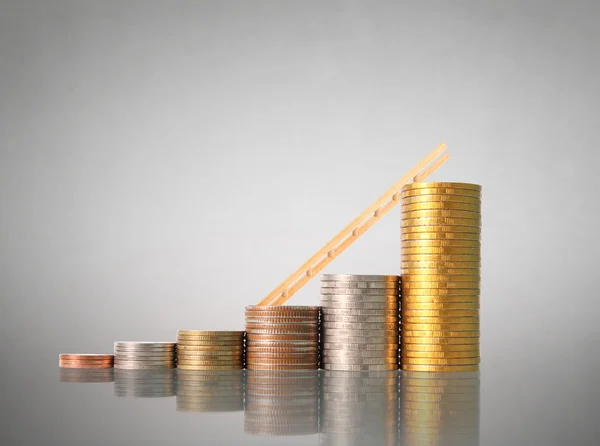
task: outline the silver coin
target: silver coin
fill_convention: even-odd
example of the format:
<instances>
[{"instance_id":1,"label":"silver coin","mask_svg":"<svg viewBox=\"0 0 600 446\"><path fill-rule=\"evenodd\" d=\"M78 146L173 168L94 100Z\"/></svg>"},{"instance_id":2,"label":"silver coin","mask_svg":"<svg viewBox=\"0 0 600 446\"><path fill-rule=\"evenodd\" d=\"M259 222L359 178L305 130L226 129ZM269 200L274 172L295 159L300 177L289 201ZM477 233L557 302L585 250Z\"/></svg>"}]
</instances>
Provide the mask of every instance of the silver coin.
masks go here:
<instances>
[{"instance_id":1,"label":"silver coin","mask_svg":"<svg viewBox=\"0 0 600 446\"><path fill-rule=\"evenodd\" d=\"M322 354L323 358L327 357L332 358L369 358L397 357L397 350L374 350L354 351L335 349L323 349Z\"/></svg>"},{"instance_id":2,"label":"silver coin","mask_svg":"<svg viewBox=\"0 0 600 446\"><path fill-rule=\"evenodd\" d=\"M328 343L359 344L377 344L394 345L398 344L398 337L393 335L385 334L387 335L367 336L353 336L345 334L341 335L331 334L324 334L322 340L324 343Z\"/></svg>"},{"instance_id":3,"label":"silver coin","mask_svg":"<svg viewBox=\"0 0 600 446\"><path fill-rule=\"evenodd\" d=\"M323 316L323 323L327 322L358 323L390 323L392 322L397 324L399 320L398 312L394 315L388 316L371 316L357 315L353 316L345 315L334 315L328 314Z\"/></svg>"},{"instance_id":4,"label":"silver coin","mask_svg":"<svg viewBox=\"0 0 600 446\"><path fill-rule=\"evenodd\" d=\"M323 369L330 371L384 371L395 370L399 367L392 364L380 365L364 365L342 364L324 364Z\"/></svg>"},{"instance_id":5,"label":"silver coin","mask_svg":"<svg viewBox=\"0 0 600 446\"><path fill-rule=\"evenodd\" d=\"M385 281L399 281L400 276L394 275L366 275L344 274L321 274L321 281Z\"/></svg>"},{"instance_id":6,"label":"silver coin","mask_svg":"<svg viewBox=\"0 0 600 446\"><path fill-rule=\"evenodd\" d=\"M366 281L321 281L321 288L340 288L355 289L353 288L362 289L398 289L399 285L397 281L393 282L388 282L376 281L372 282Z\"/></svg>"},{"instance_id":7,"label":"silver coin","mask_svg":"<svg viewBox=\"0 0 600 446\"><path fill-rule=\"evenodd\" d=\"M356 288L324 287L320 287L321 294L353 295L357 295L359 296L368 295L379 296L396 295L400 294L400 289L396 288L392 289L362 288Z\"/></svg>"},{"instance_id":8,"label":"silver coin","mask_svg":"<svg viewBox=\"0 0 600 446\"><path fill-rule=\"evenodd\" d=\"M321 359L323 364L343 364L366 365L383 365L392 363L393 364L398 364L397 358L392 358L384 357L374 358L366 357L368 358L348 357L333 357L325 356Z\"/></svg>"},{"instance_id":9,"label":"silver coin","mask_svg":"<svg viewBox=\"0 0 600 446\"><path fill-rule=\"evenodd\" d=\"M332 308L345 309L380 310L399 310L399 303L395 303L389 302L385 303L381 302L348 303L346 302L332 302L322 301L321 303L323 307Z\"/></svg>"},{"instance_id":10,"label":"silver coin","mask_svg":"<svg viewBox=\"0 0 600 446\"><path fill-rule=\"evenodd\" d=\"M322 312L323 316L384 316L399 316L399 312L395 310L368 310L336 308L323 307Z\"/></svg>"},{"instance_id":11,"label":"silver coin","mask_svg":"<svg viewBox=\"0 0 600 446\"><path fill-rule=\"evenodd\" d=\"M355 344L340 343L324 342L322 345L322 350L335 350L358 351L375 351L395 349L398 350L399 343L391 344L370 344L368 345L355 343Z\"/></svg>"},{"instance_id":12,"label":"silver coin","mask_svg":"<svg viewBox=\"0 0 600 446\"><path fill-rule=\"evenodd\" d=\"M374 337L379 336L398 336L398 326L397 328L393 324L391 328L380 327L382 328L360 328L362 329L338 328L324 326L322 330L322 334L326 336L330 335L343 336L343 335L354 336Z\"/></svg>"},{"instance_id":13,"label":"silver coin","mask_svg":"<svg viewBox=\"0 0 600 446\"><path fill-rule=\"evenodd\" d=\"M321 324L323 329L349 330L349 331L360 330L386 330L384 329L393 330L398 329L398 321L394 322L341 322L325 321Z\"/></svg>"}]
</instances>

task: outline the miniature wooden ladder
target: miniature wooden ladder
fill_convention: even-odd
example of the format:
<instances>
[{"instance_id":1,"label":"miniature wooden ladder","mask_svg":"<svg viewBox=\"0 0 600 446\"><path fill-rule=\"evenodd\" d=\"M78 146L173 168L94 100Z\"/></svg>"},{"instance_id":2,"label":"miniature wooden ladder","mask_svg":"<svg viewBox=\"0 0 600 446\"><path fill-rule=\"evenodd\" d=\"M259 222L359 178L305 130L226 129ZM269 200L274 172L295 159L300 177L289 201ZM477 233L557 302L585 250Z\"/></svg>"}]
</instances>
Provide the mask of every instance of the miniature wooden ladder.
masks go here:
<instances>
[{"instance_id":1,"label":"miniature wooden ladder","mask_svg":"<svg viewBox=\"0 0 600 446\"><path fill-rule=\"evenodd\" d=\"M356 218L311 257L305 263L278 286L258 304L262 306L275 305L282 305L298 291L312 278L321 271L340 254L344 251L372 226L391 210L400 200L400 189L412 179L415 183L423 181L438 168L447 161L449 155L445 153L446 145L442 143L430 153Z\"/></svg>"}]
</instances>

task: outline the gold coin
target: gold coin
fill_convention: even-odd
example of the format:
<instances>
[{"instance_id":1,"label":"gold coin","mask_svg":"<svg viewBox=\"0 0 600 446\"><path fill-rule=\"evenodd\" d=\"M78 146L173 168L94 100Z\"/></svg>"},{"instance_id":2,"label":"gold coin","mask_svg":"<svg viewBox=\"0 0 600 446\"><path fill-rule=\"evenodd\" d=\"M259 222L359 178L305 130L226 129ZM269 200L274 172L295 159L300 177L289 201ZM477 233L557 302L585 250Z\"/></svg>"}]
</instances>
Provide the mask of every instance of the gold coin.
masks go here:
<instances>
[{"instance_id":1,"label":"gold coin","mask_svg":"<svg viewBox=\"0 0 600 446\"><path fill-rule=\"evenodd\" d=\"M457 365L453 366L437 365L424 365L408 364L404 364L400 366L402 370L412 371L431 372L466 372L479 371L479 365L462 365L464 366Z\"/></svg>"},{"instance_id":2,"label":"gold coin","mask_svg":"<svg viewBox=\"0 0 600 446\"><path fill-rule=\"evenodd\" d=\"M436 359L445 358L453 359L462 358L480 358L479 348L468 351L443 352L439 352L424 351L426 352L407 350L409 351L401 350L401 358L420 358L424 359L431 358L438 358Z\"/></svg>"},{"instance_id":3,"label":"gold coin","mask_svg":"<svg viewBox=\"0 0 600 446\"><path fill-rule=\"evenodd\" d=\"M405 289L403 284L402 292L401 301L405 301L405 298L411 298L419 296L465 296L480 297L480 290L476 288L472 289L463 289L454 288L450 289L446 288L437 288L433 289L429 288L422 289L414 288L407 288Z\"/></svg>"},{"instance_id":4,"label":"gold coin","mask_svg":"<svg viewBox=\"0 0 600 446\"><path fill-rule=\"evenodd\" d=\"M212 371L223 370L240 370L244 367L241 365L218 365L216 366L212 365L208 365L204 366L195 364L177 364L177 369L188 370L208 370Z\"/></svg>"},{"instance_id":5,"label":"gold coin","mask_svg":"<svg viewBox=\"0 0 600 446\"><path fill-rule=\"evenodd\" d=\"M480 214L473 214L473 216L467 218L433 217L425 217L415 218L401 217L401 222L400 226L403 230L405 228L418 227L441 226L468 227L479 228L481 225L481 219Z\"/></svg>"},{"instance_id":6,"label":"gold coin","mask_svg":"<svg viewBox=\"0 0 600 446\"><path fill-rule=\"evenodd\" d=\"M443 210L427 210L405 211L401 211L401 219L404 220L408 219L429 218L449 218L472 219L480 219L481 214L476 212L456 210Z\"/></svg>"},{"instance_id":7,"label":"gold coin","mask_svg":"<svg viewBox=\"0 0 600 446\"><path fill-rule=\"evenodd\" d=\"M476 205L481 205L481 197L472 197L459 195L439 194L436 195L418 195L405 197L401 199L401 204L405 205L412 204L422 203L437 202L451 202L466 203Z\"/></svg>"},{"instance_id":8,"label":"gold coin","mask_svg":"<svg viewBox=\"0 0 600 446\"><path fill-rule=\"evenodd\" d=\"M243 345L243 340L220 341L216 340L188 341L190 340L178 340L177 345L179 349L183 347L210 347L208 346L218 347L222 346L223 347L238 346Z\"/></svg>"},{"instance_id":9,"label":"gold coin","mask_svg":"<svg viewBox=\"0 0 600 446\"><path fill-rule=\"evenodd\" d=\"M477 247L432 247L428 246L418 247L404 247L404 245L401 249L401 253L404 255L452 255L456 254L463 255L471 255L476 256L480 258L481 250Z\"/></svg>"},{"instance_id":10,"label":"gold coin","mask_svg":"<svg viewBox=\"0 0 600 446\"><path fill-rule=\"evenodd\" d=\"M184 352L189 351L193 352L197 351L206 352L236 352L243 351L243 343L240 343L236 345L225 345L221 346L207 345L192 345L178 344L178 352Z\"/></svg>"},{"instance_id":11,"label":"gold coin","mask_svg":"<svg viewBox=\"0 0 600 446\"><path fill-rule=\"evenodd\" d=\"M206 361L208 360L185 359L185 360L182 359L178 361L178 366L179 364L186 365L209 366L225 366L225 365L229 366L240 365L244 362L240 360L233 361L233 360L228 361L224 360L223 361L215 360Z\"/></svg>"},{"instance_id":12,"label":"gold coin","mask_svg":"<svg viewBox=\"0 0 600 446\"><path fill-rule=\"evenodd\" d=\"M401 244L402 248L434 247L438 248L441 247L448 247L471 248L481 248L481 241L477 240L458 240L450 239L448 240L410 240L402 241ZM436 226L436 231L432 231L437 232L443 226ZM426 231L414 231L417 232L428 232Z\"/></svg>"},{"instance_id":13,"label":"gold coin","mask_svg":"<svg viewBox=\"0 0 600 446\"><path fill-rule=\"evenodd\" d=\"M481 199L482 195L480 191L462 189L447 187L437 188L434 187L430 188L425 188L418 190L401 190L400 195L402 199L409 197L418 196L452 195L453 196L463 196L477 198Z\"/></svg>"},{"instance_id":14,"label":"gold coin","mask_svg":"<svg viewBox=\"0 0 600 446\"><path fill-rule=\"evenodd\" d=\"M462 268L458 269L454 268L403 268L402 271L403 278L414 276L434 276L439 275L456 276L475 277L480 278L480 270L475 268Z\"/></svg>"},{"instance_id":15,"label":"gold coin","mask_svg":"<svg viewBox=\"0 0 600 446\"><path fill-rule=\"evenodd\" d=\"M403 346L408 344L431 345L479 345L479 336L475 337L447 337L443 335L441 336L425 336L419 335L411 336L403 332L400 342L401 350L406 348Z\"/></svg>"},{"instance_id":16,"label":"gold coin","mask_svg":"<svg viewBox=\"0 0 600 446\"><path fill-rule=\"evenodd\" d=\"M438 353L442 354L444 353L467 352L467 353L474 352L479 352L480 348L478 342L474 344L413 344L409 343L403 344L400 349L402 353L409 352Z\"/></svg>"},{"instance_id":17,"label":"gold coin","mask_svg":"<svg viewBox=\"0 0 600 446\"><path fill-rule=\"evenodd\" d=\"M479 255L453 254L401 254L401 262L418 262L422 261L447 262L468 262L476 264L480 266L481 259Z\"/></svg>"},{"instance_id":18,"label":"gold coin","mask_svg":"<svg viewBox=\"0 0 600 446\"><path fill-rule=\"evenodd\" d=\"M459 232L411 232L407 233L402 231L401 236L401 241L430 240L463 240L480 241L481 237L479 233Z\"/></svg>"},{"instance_id":19,"label":"gold coin","mask_svg":"<svg viewBox=\"0 0 600 446\"><path fill-rule=\"evenodd\" d=\"M472 323L479 322L479 317L430 317L408 316L402 316L401 320L402 324L441 324L439 323L448 324L459 324L463 323L467 324Z\"/></svg>"},{"instance_id":20,"label":"gold coin","mask_svg":"<svg viewBox=\"0 0 600 446\"><path fill-rule=\"evenodd\" d=\"M475 365L480 363L480 357L472 358L411 358L407 357L402 359L402 364L427 365Z\"/></svg>"},{"instance_id":21,"label":"gold coin","mask_svg":"<svg viewBox=\"0 0 600 446\"><path fill-rule=\"evenodd\" d=\"M403 186L402 191L415 190L422 190L432 188L447 188L464 189L472 191L476 191L481 192L483 186L471 183L453 182L415 182L413 183L409 183Z\"/></svg>"},{"instance_id":22,"label":"gold coin","mask_svg":"<svg viewBox=\"0 0 600 446\"><path fill-rule=\"evenodd\" d=\"M481 204L477 204L461 203L445 201L446 202L430 202L425 202L410 204L406 204L402 202L401 207L401 213L413 211L428 210L452 210L467 211L472 212L481 213Z\"/></svg>"},{"instance_id":23,"label":"gold coin","mask_svg":"<svg viewBox=\"0 0 600 446\"><path fill-rule=\"evenodd\" d=\"M456 317L479 317L479 310L455 310L451 309L435 310L427 310L407 309L403 308L400 313L402 319L413 317L422 318L445 318L447 317L451 318Z\"/></svg>"},{"instance_id":24,"label":"gold coin","mask_svg":"<svg viewBox=\"0 0 600 446\"><path fill-rule=\"evenodd\" d=\"M464 269L471 269L479 271L481 264L479 259L471 261L458 261L436 260L427 260L405 261L401 261L401 269L431 268L441 268Z\"/></svg>"},{"instance_id":25,"label":"gold coin","mask_svg":"<svg viewBox=\"0 0 600 446\"><path fill-rule=\"evenodd\" d=\"M480 330L469 330L467 331L463 330L459 331L439 330L411 330L402 326L401 333L402 338L406 337L411 338L415 337L420 338L465 338L479 338L480 334Z\"/></svg>"},{"instance_id":26,"label":"gold coin","mask_svg":"<svg viewBox=\"0 0 600 446\"><path fill-rule=\"evenodd\" d=\"M431 274L405 274L402 278L403 284L409 284L427 282L474 282L478 283L480 278L476 277L467 275L451 275L441 274L437 275Z\"/></svg>"},{"instance_id":27,"label":"gold coin","mask_svg":"<svg viewBox=\"0 0 600 446\"><path fill-rule=\"evenodd\" d=\"M480 304L478 299L465 302L464 300L456 302L444 300L441 299L443 298L429 297L427 298L431 300L417 301L402 301L402 311L413 310L417 311L428 310L479 310Z\"/></svg>"},{"instance_id":28,"label":"gold coin","mask_svg":"<svg viewBox=\"0 0 600 446\"><path fill-rule=\"evenodd\" d=\"M464 331L469 332L473 331L478 332L480 327L479 322L444 323L420 323L406 322L402 321L402 332L414 330L419 331L453 331L460 332Z\"/></svg>"},{"instance_id":29,"label":"gold coin","mask_svg":"<svg viewBox=\"0 0 600 446\"><path fill-rule=\"evenodd\" d=\"M417 289L480 289L480 284L479 280L474 281L470 282L466 281L460 282L439 281L432 281L428 282L412 281L405 283L403 283L402 289L410 293L410 290Z\"/></svg>"}]
</instances>

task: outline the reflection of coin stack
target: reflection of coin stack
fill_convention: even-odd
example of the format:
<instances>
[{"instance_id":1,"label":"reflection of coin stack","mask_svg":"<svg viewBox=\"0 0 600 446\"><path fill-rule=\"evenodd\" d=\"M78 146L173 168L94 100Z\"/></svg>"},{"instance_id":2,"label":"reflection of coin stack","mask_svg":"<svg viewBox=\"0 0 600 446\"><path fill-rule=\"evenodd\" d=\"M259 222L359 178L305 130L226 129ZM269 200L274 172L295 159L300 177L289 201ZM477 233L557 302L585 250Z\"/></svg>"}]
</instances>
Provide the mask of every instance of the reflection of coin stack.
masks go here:
<instances>
[{"instance_id":1,"label":"reflection of coin stack","mask_svg":"<svg viewBox=\"0 0 600 446\"><path fill-rule=\"evenodd\" d=\"M115 354L114 367L117 369L130 369L151 370L175 368L176 358L176 344L168 342L114 342L114 356Z\"/></svg>"},{"instance_id":2,"label":"reflection of coin stack","mask_svg":"<svg viewBox=\"0 0 600 446\"><path fill-rule=\"evenodd\" d=\"M114 391L116 396L123 397L131 396L132 397L168 397L176 395L175 380L175 369L136 370L116 369L114 375Z\"/></svg>"},{"instance_id":3,"label":"reflection of coin stack","mask_svg":"<svg viewBox=\"0 0 600 446\"><path fill-rule=\"evenodd\" d=\"M398 422L398 387L396 371L374 372L359 372L323 371L322 381L320 441L321 446L347 446L372 444L391 445L397 445Z\"/></svg>"},{"instance_id":4,"label":"reflection of coin stack","mask_svg":"<svg viewBox=\"0 0 600 446\"><path fill-rule=\"evenodd\" d=\"M246 370L246 404L244 416L245 433L254 435L277 436L309 435L318 433L318 371L314 370L306 371L274 371Z\"/></svg>"},{"instance_id":5,"label":"reflection of coin stack","mask_svg":"<svg viewBox=\"0 0 600 446\"><path fill-rule=\"evenodd\" d=\"M457 373L436 373L403 371L401 379L400 416L401 422L402 444L408 446L418 446L422 445L435 446L479 446L479 420L480 416L479 403L479 372Z\"/></svg>"},{"instance_id":6,"label":"reflection of coin stack","mask_svg":"<svg viewBox=\"0 0 600 446\"><path fill-rule=\"evenodd\" d=\"M244 331L213 331L191 330L179 330L177 335L178 343L178 363L177 368L185 370L202 370L206 371L227 370L242 370L244 361Z\"/></svg>"},{"instance_id":7,"label":"reflection of coin stack","mask_svg":"<svg viewBox=\"0 0 600 446\"><path fill-rule=\"evenodd\" d=\"M179 369L177 375L177 410L185 412L209 412L242 411L243 407L244 391L243 370L192 371Z\"/></svg>"},{"instance_id":8,"label":"reflection of coin stack","mask_svg":"<svg viewBox=\"0 0 600 446\"><path fill-rule=\"evenodd\" d=\"M94 368L90 369L84 368L60 368L60 381L68 383L96 383L111 382L114 380L113 367L109 368Z\"/></svg>"},{"instance_id":9,"label":"reflection of coin stack","mask_svg":"<svg viewBox=\"0 0 600 446\"><path fill-rule=\"evenodd\" d=\"M319 307L291 306L247 306L246 311L246 368L250 370L302 370L317 369L319 364L318 344L319 330Z\"/></svg>"},{"instance_id":10,"label":"reflection of coin stack","mask_svg":"<svg viewBox=\"0 0 600 446\"><path fill-rule=\"evenodd\" d=\"M479 370L479 329L481 200L481 186L462 183L414 183L404 186L401 192L402 219L401 228L402 249L401 258L402 275L401 344L401 366L402 370L442 372L475 371Z\"/></svg>"},{"instance_id":11,"label":"reflection of coin stack","mask_svg":"<svg viewBox=\"0 0 600 446\"><path fill-rule=\"evenodd\" d=\"M375 371L398 370L398 351L399 319L398 315L399 301L399 276L323 274L321 284L322 326L322 362L324 370L355 371L368 370Z\"/></svg>"}]
</instances>

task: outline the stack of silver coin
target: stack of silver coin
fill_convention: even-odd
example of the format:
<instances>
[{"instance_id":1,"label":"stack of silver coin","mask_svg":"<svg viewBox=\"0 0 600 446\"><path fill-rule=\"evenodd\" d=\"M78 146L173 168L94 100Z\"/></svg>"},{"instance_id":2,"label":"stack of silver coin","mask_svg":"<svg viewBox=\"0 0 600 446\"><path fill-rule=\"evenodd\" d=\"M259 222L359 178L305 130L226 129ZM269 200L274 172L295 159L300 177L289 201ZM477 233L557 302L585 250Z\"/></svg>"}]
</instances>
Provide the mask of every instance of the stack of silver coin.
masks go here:
<instances>
[{"instance_id":1,"label":"stack of silver coin","mask_svg":"<svg viewBox=\"0 0 600 446\"><path fill-rule=\"evenodd\" d=\"M170 397L176 394L176 384L175 369L137 370L115 369L114 374L114 392L117 397Z\"/></svg>"},{"instance_id":2,"label":"stack of silver coin","mask_svg":"<svg viewBox=\"0 0 600 446\"><path fill-rule=\"evenodd\" d=\"M312 435L318 433L319 407L318 370L258 371L252 370L246 370L246 394L244 420L244 430L246 434L266 436L281 436Z\"/></svg>"},{"instance_id":3,"label":"stack of silver coin","mask_svg":"<svg viewBox=\"0 0 600 446\"><path fill-rule=\"evenodd\" d=\"M177 378L177 411L188 412L219 412L240 411L244 410L244 370L186 370L178 369Z\"/></svg>"},{"instance_id":4,"label":"stack of silver coin","mask_svg":"<svg viewBox=\"0 0 600 446\"><path fill-rule=\"evenodd\" d=\"M326 370L349 371L382 371L398 369L399 311L399 276L331 274L323 274L321 279L322 330L321 335L321 367Z\"/></svg>"},{"instance_id":5,"label":"stack of silver coin","mask_svg":"<svg viewBox=\"0 0 600 446\"><path fill-rule=\"evenodd\" d=\"M176 343L170 342L125 342L122 341L114 343L114 369L145 369L149 370L174 368L176 365Z\"/></svg>"},{"instance_id":6,"label":"stack of silver coin","mask_svg":"<svg viewBox=\"0 0 600 446\"><path fill-rule=\"evenodd\" d=\"M365 372L323 371L321 387L321 410L320 445L329 446L398 445L398 371Z\"/></svg>"}]
</instances>

